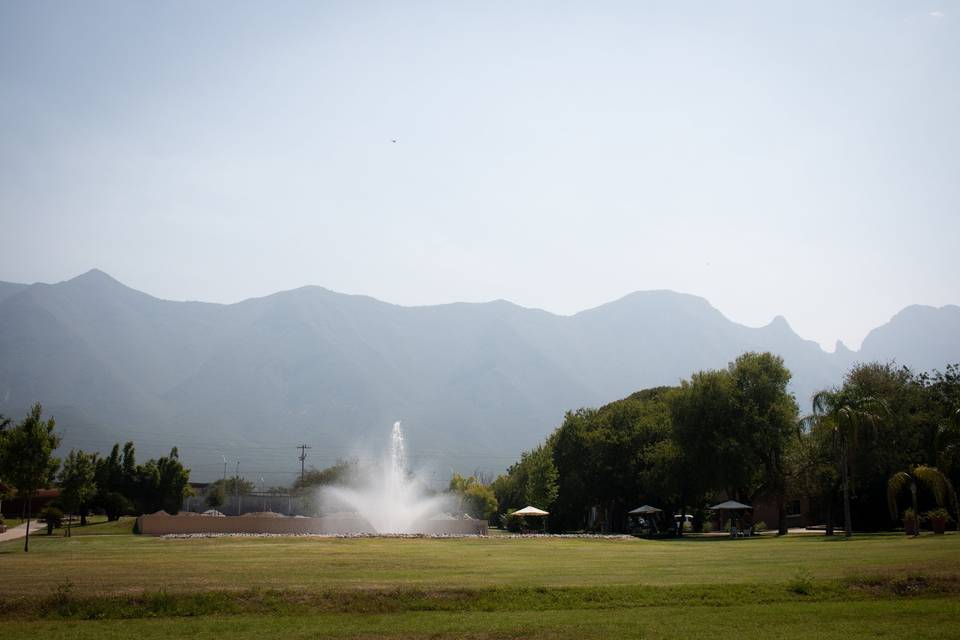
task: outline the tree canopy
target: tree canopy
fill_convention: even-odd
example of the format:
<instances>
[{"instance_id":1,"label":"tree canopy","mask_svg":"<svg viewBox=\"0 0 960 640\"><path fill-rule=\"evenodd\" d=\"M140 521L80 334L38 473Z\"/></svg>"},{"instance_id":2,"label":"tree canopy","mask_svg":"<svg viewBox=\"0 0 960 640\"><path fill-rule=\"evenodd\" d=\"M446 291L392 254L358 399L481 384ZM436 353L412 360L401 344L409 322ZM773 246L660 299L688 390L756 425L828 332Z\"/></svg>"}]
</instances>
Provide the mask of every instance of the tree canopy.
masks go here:
<instances>
[{"instance_id":1,"label":"tree canopy","mask_svg":"<svg viewBox=\"0 0 960 640\"><path fill-rule=\"evenodd\" d=\"M25 499L27 506L28 531L25 539L24 550L29 551L29 526L31 501L38 491L52 484L59 466L59 460L53 457L53 451L59 446L60 438L55 431L56 422L53 418L43 420L41 403L36 403L24 419L13 428L5 429L2 443L3 453L0 457L2 464L0 475L16 487L17 495Z\"/></svg>"}]
</instances>

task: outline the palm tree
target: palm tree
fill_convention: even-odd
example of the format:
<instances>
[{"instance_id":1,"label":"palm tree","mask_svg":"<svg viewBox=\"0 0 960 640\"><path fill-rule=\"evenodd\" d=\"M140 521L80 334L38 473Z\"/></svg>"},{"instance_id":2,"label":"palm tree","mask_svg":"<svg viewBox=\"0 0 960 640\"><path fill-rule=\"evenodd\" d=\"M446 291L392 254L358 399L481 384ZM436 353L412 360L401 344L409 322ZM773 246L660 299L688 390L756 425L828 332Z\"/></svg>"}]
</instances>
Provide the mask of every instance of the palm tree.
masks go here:
<instances>
[{"instance_id":1,"label":"palm tree","mask_svg":"<svg viewBox=\"0 0 960 640\"><path fill-rule=\"evenodd\" d=\"M864 426L870 426L875 429L881 414L886 412L883 402L868 396L862 396L848 386L840 389L823 390L815 394L812 400L813 419L819 422L828 424L833 433L835 445L839 452L842 490L843 496L845 536L852 537L852 522L850 508L849 456L851 448L855 448L860 432Z\"/></svg>"},{"instance_id":2,"label":"palm tree","mask_svg":"<svg viewBox=\"0 0 960 640\"><path fill-rule=\"evenodd\" d=\"M938 452L938 465L942 468L950 468L955 461L960 461L960 409L957 409L954 413L941 423L938 426L935 438L936 448Z\"/></svg>"},{"instance_id":3,"label":"palm tree","mask_svg":"<svg viewBox=\"0 0 960 640\"><path fill-rule=\"evenodd\" d=\"M953 487L948 478L941 472L937 468L918 464L907 471L896 472L888 481L888 504L891 515L895 520L899 514L896 499L905 487L909 486L911 493L913 514L919 523L919 516L917 498L918 485L923 484L929 488L938 506L943 508L945 500L949 499L955 513L957 512L957 497ZM914 536L919 534L919 526L915 529Z\"/></svg>"}]
</instances>

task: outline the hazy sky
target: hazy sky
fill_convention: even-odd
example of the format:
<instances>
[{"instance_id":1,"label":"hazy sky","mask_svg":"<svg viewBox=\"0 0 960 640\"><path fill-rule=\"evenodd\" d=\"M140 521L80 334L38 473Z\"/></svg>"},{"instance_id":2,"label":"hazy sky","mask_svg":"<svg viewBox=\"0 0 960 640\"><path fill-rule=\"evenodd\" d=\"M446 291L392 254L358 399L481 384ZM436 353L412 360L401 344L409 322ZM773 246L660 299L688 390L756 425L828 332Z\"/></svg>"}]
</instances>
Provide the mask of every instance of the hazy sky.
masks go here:
<instances>
[{"instance_id":1,"label":"hazy sky","mask_svg":"<svg viewBox=\"0 0 960 640\"><path fill-rule=\"evenodd\" d=\"M561 313L575 312L641 289L667 288L702 295L733 320L758 327L783 313L798 333L830 347L838 337L856 348L867 331L909 303L960 303L957 252L960 235L960 6L958 2L496 2L48 2L8 0L0 6L0 281L60 281L97 266L131 286L164 298L230 302L311 283L407 305L500 298Z\"/></svg>"}]
</instances>

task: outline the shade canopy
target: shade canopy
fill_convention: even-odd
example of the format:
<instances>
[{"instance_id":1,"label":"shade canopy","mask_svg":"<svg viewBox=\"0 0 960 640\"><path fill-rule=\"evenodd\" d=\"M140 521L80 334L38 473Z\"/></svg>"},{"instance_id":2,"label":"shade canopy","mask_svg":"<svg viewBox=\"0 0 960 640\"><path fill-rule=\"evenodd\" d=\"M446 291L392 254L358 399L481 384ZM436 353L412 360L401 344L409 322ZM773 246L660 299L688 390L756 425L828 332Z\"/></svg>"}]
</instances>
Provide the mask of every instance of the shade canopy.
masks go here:
<instances>
[{"instance_id":1,"label":"shade canopy","mask_svg":"<svg viewBox=\"0 0 960 640\"><path fill-rule=\"evenodd\" d=\"M644 505L628 512L630 514L637 514L644 515L662 512L662 510L658 508L648 505Z\"/></svg>"},{"instance_id":2,"label":"shade canopy","mask_svg":"<svg viewBox=\"0 0 960 640\"><path fill-rule=\"evenodd\" d=\"M512 513L511 515L516 516L546 516L550 514L548 512L529 505L521 509Z\"/></svg>"},{"instance_id":3,"label":"shade canopy","mask_svg":"<svg viewBox=\"0 0 960 640\"><path fill-rule=\"evenodd\" d=\"M734 500L729 500L722 503L709 507L710 510L751 510L752 507Z\"/></svg>"}]
</instances>

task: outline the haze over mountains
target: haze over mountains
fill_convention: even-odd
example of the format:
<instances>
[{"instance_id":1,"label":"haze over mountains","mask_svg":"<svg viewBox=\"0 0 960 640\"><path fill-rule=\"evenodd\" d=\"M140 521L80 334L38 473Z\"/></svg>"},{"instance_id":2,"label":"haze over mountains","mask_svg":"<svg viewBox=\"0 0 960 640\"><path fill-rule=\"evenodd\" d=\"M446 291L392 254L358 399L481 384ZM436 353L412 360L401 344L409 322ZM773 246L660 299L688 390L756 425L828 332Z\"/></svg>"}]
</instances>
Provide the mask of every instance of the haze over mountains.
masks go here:
<instances>
[{"instance_id":1,"label":"haze over mountains","mask_svg":"<svg viewBox=\"0 0 960 640\"><path fill-rule=\"evenodd\" d=\"M698 369L722 367L746 350L768 350L782 355L794 375L793 388L805 411L812 391L838 382L854 361L893 360L924 371L960 361L960 307L909 306L869 334L855 353L840 345L834 354L796 335L782 316L757 329L733 323L702 298L668 291L638 292L572 316L561 316L504 302L405 307L310 286L228 305L161 300L125 286L95 269L64 283L27 285L0 282L0 413L17 418L37 399L57 418L67 448L102 449L117 441L135 440L142 455L156 455L177 444L195 478L208 479L223 472L221 456L244 459L243 475L265 477L267 485L287 482L298 467L294 446L304 441L313 446L308 462L319 467L363 449L382 446L393 420L402 419L415 462L442 470L501 469L557 425L567 409L599 405L646 387L676 383Z\"/></svg>"}]
</instances>

